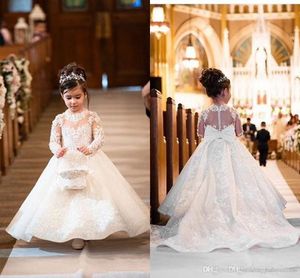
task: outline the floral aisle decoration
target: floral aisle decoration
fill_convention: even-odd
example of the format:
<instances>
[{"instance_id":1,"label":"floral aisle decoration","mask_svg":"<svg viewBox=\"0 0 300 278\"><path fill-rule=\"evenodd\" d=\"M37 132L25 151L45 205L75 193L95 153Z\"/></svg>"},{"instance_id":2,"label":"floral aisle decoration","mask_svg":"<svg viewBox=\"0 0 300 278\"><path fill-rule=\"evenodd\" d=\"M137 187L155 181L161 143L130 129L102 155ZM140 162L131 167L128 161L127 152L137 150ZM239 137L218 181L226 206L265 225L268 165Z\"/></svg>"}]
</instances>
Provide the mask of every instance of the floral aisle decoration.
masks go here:
<instances>
[{"instance_id":1,"label":"floral aisle decoration","mask_svg":"<svg viewBox=\"0 0 300 278\"><path fill-rule=\"evenodd\" d=\"M10 55L8 58L14 65L15 67L18 71L20 78L20 86L17 92L16 93L16 106L17 112L18 122L21 126L24 122L24 114L28 109L29 102L31 98L31 87L32 77L29 71L29 60L28 60L24 58L18 58L14 55Z\"/></svg>"},{"instance_id":2,"label":"floral aisle decoration","mask_svg":"<svg viewBox=\"0 0 300 278\"><path fill-rule=\"evenodd\" d=\"M285 132L284 137L284 149L288 151L295 151L300 152L300 125L297 125L290 128Z\"/></svg>"},{"instance_id":3,"label":"floral aisle decoration","mask_svg":"<svg viewBox=\"0 0 300 278\"><path fill-rule=\"evenodd\" d=\"M10 115L12 119L15 119L16 113L16 94L18 90L21 85L20 81L20 77L18 71L14 65L10 60L6 59L1 61L0 62L0 73L3 77L5 86L7 88L6 99L10 109Z\"/></svg>"},{"instance_id":4,"label":"floral aisle decoration","mask_svg":"<svg viewBox=\"0 0 300 278\"><path fill-rule=\"evenodd\" d=\"M5 98L7 90L4 84L3 76L0 75L0 140L2 137L2 135L5 124L4 121L4 115L3 110L5 103Z\"/></svg>"},{"instance_id":5,"label":"floral aisle decoration","mask_svg":"<svg viewBox=\"0 0 300 278\"><path fill-rule=\"evenodd\" d=\"M300 125L298 125L297 127L296 125L294 136L294 144L296 151L300 153Z\"/></svg>"}]
</instances>

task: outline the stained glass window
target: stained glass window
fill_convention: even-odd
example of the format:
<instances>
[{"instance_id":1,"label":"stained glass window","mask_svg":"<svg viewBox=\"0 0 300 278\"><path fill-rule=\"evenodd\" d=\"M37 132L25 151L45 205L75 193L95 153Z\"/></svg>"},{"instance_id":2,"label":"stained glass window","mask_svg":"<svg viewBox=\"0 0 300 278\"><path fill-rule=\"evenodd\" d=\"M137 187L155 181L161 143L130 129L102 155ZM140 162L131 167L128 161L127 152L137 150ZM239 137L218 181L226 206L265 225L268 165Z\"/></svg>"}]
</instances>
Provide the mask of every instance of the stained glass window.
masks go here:
<instances>
[{"instance_id":1,"label":"stained glass window","mask_svg":"<svg viewBox=\"0 0 300 278\"><path fill-rule=\"evenodd\" d=\"M68 11L83 11L87 10L88 6L87 0L63 0L63 10Z\"/></svg>"},{"instance_id":2,"label":"stained glass window","mask_svg":"<svg viewBox=\"0 0 300 278\"><path fill-rule=\"evenodd\" d=\"M10 0L9 3L9 12L31 12L32 8L32 0Z\"/></svg>"},{"instance_id":3,"label":"stained glass window","mask_svg":"<svg viewBox=\"0 0 300 278\"><path fill-rule=\"evenodd\" d=\"M143 4L142 5L142 0L117 0L117 8L122 9L131 9L142 8Z\"/></svg>"}]
</instances>

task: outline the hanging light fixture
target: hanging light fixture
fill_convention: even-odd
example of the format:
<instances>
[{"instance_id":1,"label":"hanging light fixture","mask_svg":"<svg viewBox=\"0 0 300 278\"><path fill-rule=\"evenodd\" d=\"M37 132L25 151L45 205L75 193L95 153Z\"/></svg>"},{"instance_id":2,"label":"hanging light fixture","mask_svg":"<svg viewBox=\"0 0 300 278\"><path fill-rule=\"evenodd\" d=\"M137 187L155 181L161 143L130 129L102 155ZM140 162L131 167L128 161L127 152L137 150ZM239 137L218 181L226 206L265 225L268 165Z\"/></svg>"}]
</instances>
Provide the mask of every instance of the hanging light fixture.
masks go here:
<instances>
[{"instance_id":1,"label":"hanging light fixture","mask_svg":"<svg viewBox=\"0 0 300 278\"><path fill-rule=\"evenodd\" d=\"M188 44L185 50L185 55L183 59L183 63L184 67L191 69L198 68L199 66L199 61L197 58L195 47L193 46L192 41L191 34L189 34L189 39Z\"/></svg>"},{"instance_id":2,"label":"hanging light fixture","mask_svg":"<svg viewBox=\"0 0 300 278\"><path fill-rule=\"evenodd\" d=\"M170 28L169 26L169 23L165 21L165 19L164 8L161 6L154 6L152 10L152 16L150 26L150 33L154 33L158 40L163 34L166 35Z\"/></svg>"},{"instance_id":3,"label":"hanging light fixture","mask_svg":"<svg viewBox=\"0 0 300 278\"><path fill-rule=\"evenodd\" d=\"M191 33L189 34L188 43L185 50L185 55L182 62L183 62L183 66L192 70L192 69L200 67L199 66L199 61L197 58L196 51L194 46L192 42L192 37ZM189 13L189 25L190 23L191 17ZM190 30L192 29L190 28L189 28Z\"/></svg>"}]
</instances>

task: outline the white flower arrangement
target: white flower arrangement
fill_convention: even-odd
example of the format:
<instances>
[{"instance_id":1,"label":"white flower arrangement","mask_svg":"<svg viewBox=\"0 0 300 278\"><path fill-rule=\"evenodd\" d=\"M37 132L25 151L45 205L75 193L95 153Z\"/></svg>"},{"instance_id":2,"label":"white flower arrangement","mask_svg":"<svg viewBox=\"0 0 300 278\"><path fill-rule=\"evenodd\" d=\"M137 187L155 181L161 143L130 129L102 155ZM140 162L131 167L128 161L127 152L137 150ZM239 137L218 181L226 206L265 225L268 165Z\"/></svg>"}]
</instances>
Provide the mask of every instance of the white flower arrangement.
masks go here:
<instances>
[{"instance_id":1,"label":"white flower arrangement","mask_svg":"<svg viewBox=\"0 0 300 278\"><path fill-rule=\"evenodd\" d=\"M5 86L4 87L4 82L3 77L4 76L0 75L0 140L2 137L2 135L5 124L4 121L4 115L3 110L5 103L5 98L7 90Z\"/></svg>"},{"instance_id":2,"label":"white flower arrangement","mask_svg":"<svg viewBox=\"0 0 300 278\"><path fill-rule=\"evenodd\" d=\"M14 65L16 68L19 74L20 78L20 86L17 92L16 97L17 114L18 118L18 121L21 125L24 121L24 112L28 109L28 105L32 95L31 94L31 87L32 77L29 71L29 60L28 60L24 58L18 58L14 55L10 55L8 58Z\"/></svg>"},{"instance_id":3,"label":"white flower arrangement","mask_svg":"<svg viewBox=\"0 0 300 278\"><path fill-rule=\"evenodd\" d=\"M4 60L0 61L0 71L2 76L3 76L5 87L7 88L6 99L10 109L10 114L12 119L14 119L16 115L16 106L17 108L16 101L16 94L18 90L21 85L20 80L20 76L16 68L12 62L12 61L5 59L7 60Z\"/></svg>"},{"instance_id":4,"label":"white flower arrangement","mask_svg":"<svg viewBox=\"0 0 300 278\"><path fill-rule=\"evenodd\" d=\"M283 141L284 141L284 149L288 151L296 151L300 152L300 125L293 127L286 131Z\"/></svg>"},{"instance_id":5,"label":"white flower arrangement","mask_svg":"<svg viewBox=\"0 0 300 278\"><path fill-rule=\"evenodd\" d=\"M300 125L298 125L295 130L294 135L294 146L296 150L296 151L300 153Z\"/></svg>"}]
</instances>

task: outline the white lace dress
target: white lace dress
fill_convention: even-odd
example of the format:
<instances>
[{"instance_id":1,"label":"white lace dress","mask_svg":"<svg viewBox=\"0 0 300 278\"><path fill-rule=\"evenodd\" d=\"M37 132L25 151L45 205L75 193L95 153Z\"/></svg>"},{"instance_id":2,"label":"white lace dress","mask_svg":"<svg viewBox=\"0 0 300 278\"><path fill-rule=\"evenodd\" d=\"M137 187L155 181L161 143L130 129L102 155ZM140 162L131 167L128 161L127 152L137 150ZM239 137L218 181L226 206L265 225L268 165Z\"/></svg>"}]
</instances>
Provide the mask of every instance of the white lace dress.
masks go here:
<instances>
[{"instance_id":1,"label":"white lace dress","mask_svg":"<svg viewBox=\"0 0 300 278\"><path fill-rule=\"evenodd\" d=\"M198 128L199 134L204 138L195 151L180 174L165 200L159 208L160 212L171 217L165 227L154 226L153 237L158 245L166 245L182 252L209 252L218 248L229 248L235 251L241 251L256 245L267 247L279 248L297 244L299 237L299 231L288 222L283 214L286 201L277 191L261 170L257 163L237 137L242 134L241 123L238 114L231 108L226 105L213 105L201 114Z\"/></svg>"},{"instance_id":2,"label":"white lace dress","mask_svg":"<svg viewBox=\"0 0 300 278\"><path fill-rule=\"evenodd\" d=\"M46 167L32 190L5 231L16 238L29 241L33 237L56 242L63 242L75 238L90 240L102 239L117 231L125 231L131 237L141 234L149 229L149 220L148 209L110 160L101 149L103 142L103 132L99 116L94 112L86 110L80 113L73 113L68 110L55 118L52 125L49 147L54 155L61 146L73 151L82 146L87 146L92 153L87 160L89 172L87 176L87 187L79 190L69 190L61 188L58 176L59 159L53 156Z\"/></svg>"}]
</instances>

